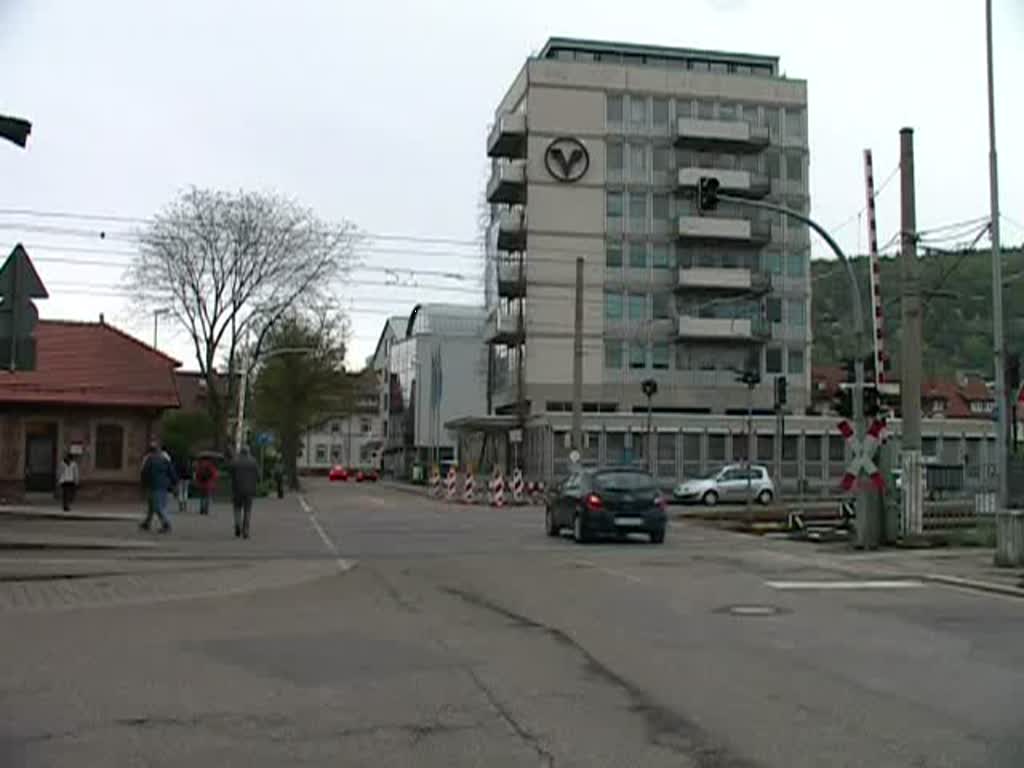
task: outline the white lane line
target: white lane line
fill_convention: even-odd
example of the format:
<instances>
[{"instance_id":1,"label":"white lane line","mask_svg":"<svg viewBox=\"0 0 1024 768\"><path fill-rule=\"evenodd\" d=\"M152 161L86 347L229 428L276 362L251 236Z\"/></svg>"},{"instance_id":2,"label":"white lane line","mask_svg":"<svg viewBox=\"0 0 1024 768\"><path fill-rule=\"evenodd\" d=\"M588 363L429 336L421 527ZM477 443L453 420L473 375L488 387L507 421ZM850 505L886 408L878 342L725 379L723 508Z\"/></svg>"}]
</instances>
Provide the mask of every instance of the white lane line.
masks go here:
<instances>
[{"instance_id":1,"label":"white lane line","mask_svg":"<svg viewBox=\"0 0 1024 768\"><path fill-rule=\"evenodd\" d=\"M911 579L904 579L900 580L862 580L830 581L765 581L766 586L780 590L874 590L897 589L911 589L924 587L925 583L919 580Z\"/></svg>"},{"instance_id":2,"label":"white lane line","mask_svg":"<svg viewBox=\"0 0 1024 768\"><path fill-rule=\"evenodd\" d=\"M312 526L319 536L328 550L334 557L339 569L343 572L348 571L356 565L355 561L349 560L342 557L335 543L329 536L321 524L316 515L315 510L308 502L303 495L299 495L299 503L303 510L308 516Z\"/></svg>"},{"instance_id":3,"label":"white lane line","mask_svg":"<svg viewBox=\"0 0 1024 768\"><path fill-rule=\"evenodd\" d=\"M587 560L572 560L568 562L572 565L592 568L612 576L623 578L632 582L641 584L645 583L642 579L632 574L619 570L602 566Z\"/></svg>"}]
</instances>

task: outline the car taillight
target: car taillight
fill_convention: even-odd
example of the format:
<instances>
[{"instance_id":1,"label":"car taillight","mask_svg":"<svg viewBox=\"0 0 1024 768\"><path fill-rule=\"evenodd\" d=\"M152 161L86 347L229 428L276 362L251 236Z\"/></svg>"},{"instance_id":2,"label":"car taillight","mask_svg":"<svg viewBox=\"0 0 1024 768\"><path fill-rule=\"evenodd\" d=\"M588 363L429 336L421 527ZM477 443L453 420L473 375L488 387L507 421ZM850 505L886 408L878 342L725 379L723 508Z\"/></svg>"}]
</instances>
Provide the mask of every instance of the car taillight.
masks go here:
<instances>
[{"instance_id":1,"label":"car taillight","mask_svg":"<svg viewBox=\"0 0 1024 768\"><path fill-rule=\"evenodd\" d=\"M603 508L603 503L601 497L594 493L589 493L585 500L585 505L588 510L593 511L597 511Z\"/></svg>"}]
</instances>

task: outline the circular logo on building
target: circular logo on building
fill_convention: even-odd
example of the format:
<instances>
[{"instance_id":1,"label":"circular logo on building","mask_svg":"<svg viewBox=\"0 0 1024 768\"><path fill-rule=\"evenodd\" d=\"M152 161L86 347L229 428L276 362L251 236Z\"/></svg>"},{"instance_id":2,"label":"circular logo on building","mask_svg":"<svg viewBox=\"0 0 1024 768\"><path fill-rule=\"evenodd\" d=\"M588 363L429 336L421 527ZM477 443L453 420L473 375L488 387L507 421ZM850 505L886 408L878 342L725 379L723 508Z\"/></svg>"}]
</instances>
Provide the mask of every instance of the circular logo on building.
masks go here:
<instances>
[{"instance_id":1,"label":"circular logo on building","mask_svg":"<svg viewBox=\"0 0 1024 768\"><path fill-rule=\"evenodd\" d=\"M589 168L590 159L588 151L581 141L572 137L561 137L553 140L546 149L544 159L547 170L552 177L561 182L569 183L576 182L584 176Z\"/></svg>"}]
</instances>

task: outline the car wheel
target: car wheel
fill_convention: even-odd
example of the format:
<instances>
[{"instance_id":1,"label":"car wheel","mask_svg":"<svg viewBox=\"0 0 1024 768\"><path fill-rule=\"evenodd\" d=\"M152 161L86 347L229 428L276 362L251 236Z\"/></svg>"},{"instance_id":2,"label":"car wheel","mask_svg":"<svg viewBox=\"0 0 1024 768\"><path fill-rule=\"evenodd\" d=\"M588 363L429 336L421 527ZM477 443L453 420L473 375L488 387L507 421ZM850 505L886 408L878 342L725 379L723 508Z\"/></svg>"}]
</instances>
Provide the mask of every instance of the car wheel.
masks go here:
<instances>
[{"instance_id":1,"label":"car wheel","mask_svg":"<svg viewBox=\"0 0 1024 768\"><path fill-rule=\"evenodd\" d=\"M709 490L702 496L702 500L705 506L715 506L718 502L718 493L713 490Z\"/></svg>"},{"instance_id":2,"label":"car wheel","mask_svg":"<svg viewBox=\"0 0 1024 768\"><path fill-rule=\"evenodd\" d=\"M578 512L574 515L573 524L573 538L578 543L586 543L590 541L590 535L584 523L582 515Z\"/></svg>"},{"instance_id":3,"label":"car wheel","mask_svg":"<svg viewBox=\"0 0 1024 768\"><path fill-rule=\"evenodd\" d=\"M547 536L555 537L559 535L560 529L555 520L554 515L550 507L546 507L545 519Z\"/></svg>"},{"instance_id":4,"label":"car wheel","mask_svg":"<svg viewBox=\"0 0 1024 768\"><path fill-rule=\"evenodd\" d=\"M765 489L760 492L757 497L757 500L761 505L766 506L770 504L773 499L773 493L769 490Z\"/></svg>"},{"instance_id":5,"label":"car wheel","mask_svg":"<svg viewBox=\"0 0 1024 768\"><path fill-rule=\"evenodd\" d=\"M651 543L656 544L661 544L664 542L665 538L666 529L663 527L650 532L650 537Z\"/></svg>"}]
</instances>

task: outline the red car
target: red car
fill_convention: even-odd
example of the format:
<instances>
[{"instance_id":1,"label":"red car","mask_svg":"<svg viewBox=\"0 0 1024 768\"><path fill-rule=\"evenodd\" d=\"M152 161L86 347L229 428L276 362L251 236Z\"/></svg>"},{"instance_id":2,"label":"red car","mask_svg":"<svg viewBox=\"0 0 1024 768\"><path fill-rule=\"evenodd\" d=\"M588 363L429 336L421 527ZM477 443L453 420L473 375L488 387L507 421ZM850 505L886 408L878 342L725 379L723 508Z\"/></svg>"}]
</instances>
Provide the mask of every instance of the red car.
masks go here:
<instances>
[{"instance_id":1,"label":"red car","mask_svg":"<svg viewBox=\"0 0 1024 768\"><path fill-rule=\"evenodd\" d=\"M347 469L340 465L333 465L329 472L328 477L329 481L334 482L346 482L349 478L349 473Z\"/></svg>"},{"instance_id":2,"label":"red car","mask_svg":"<svg viewBox=\"0 0 1024 768\"><path fill-rule=\"evenodd\" d=\"M357 469L355 475L356 482L376 482L378 479L378 474L376 470L372 469Z\"/></svg>"}]
</instances>

